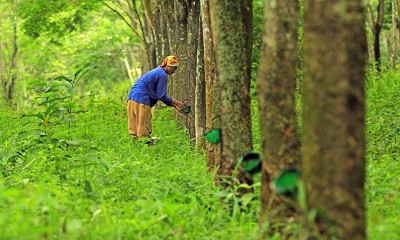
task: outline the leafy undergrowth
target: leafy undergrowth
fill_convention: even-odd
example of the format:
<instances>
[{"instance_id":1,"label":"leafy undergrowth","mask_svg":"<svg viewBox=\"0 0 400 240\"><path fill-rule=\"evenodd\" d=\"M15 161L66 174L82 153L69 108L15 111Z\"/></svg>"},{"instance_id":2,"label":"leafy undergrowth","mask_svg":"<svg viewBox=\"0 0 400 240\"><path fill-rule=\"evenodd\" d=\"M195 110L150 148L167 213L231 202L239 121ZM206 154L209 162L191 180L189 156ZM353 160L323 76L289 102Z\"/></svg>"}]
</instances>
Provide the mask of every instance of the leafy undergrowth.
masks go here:
<instances>
[{"instance_id":1,"label":"leafy undergrowth","mask_svg":"<svg viewBox=\"0 0 400 240\"><path fill-rule=\"evenodd\" d=\"M207 239L257 239L259 198L254 195L232 209L220 202L221 191L213 187L213 174L207 174L204 154L194 152L188 142L187 133L183 130L178 130L171 113L171 108L157 110L153 119L154 135L160 138L153 147L140 142L133 143L127 133L124 103L111 99L103 99L93 105L89 112L76 114L73 120L69 119L53 124L49 121L38 129L40 119L35 116L21 118L10 111L3 111L0 120L0 127L7 130L2 132L1 139L3 146L0 151L2 173L0 177L0 239Z\"/></svg>"},{"instance_id":2,"label":"leafy undergrowth","mask_svg":"<svg viewBox=\"0 0 400 240\"><path fill-rule=\"evenodd\" d=\"M0 239L238 239L258 239L258 219L260 206L259 193L259 175L256 179L256 193L238 200L231 192L224 192L213 186L213 174L207 174L204 154L194 152L188 141L187 133L183 130L178 130L170 108L157 110L153 120L154 135L161 139L153 146L148 146L142 142L132 142L127 133L125 105L122 99L91 97L84 101L71 95L65 98L65 94L45 88L49 95L35 107L27 109L23 115L2 107L0 114ZM399 180L400 170L399 160L400 152L400 93L399 74L388 72L381 78L370 76L368 83L367 108L367 168L366 197L368 228L368 239L396 239L400 234L398 223L400 196ZM258 130L260 125L255 124L255 150L260 151ZM296 234L300 229L294 225L285 227L287 233ZM232 201L234 206L221 203L220 196ZM258 122L257 111L253 111L254 122ZM278 234L274 239L280 239Z\"/></svg>"},{"instance_id":3,"label":"leafy undergrowth","mask_svg":"<svg viewBox=\"0 0 400 240\"><path fill-rule=\"evenodd\" d=\"M367 169L366 202L368 210L368 239L397 239L400 235L400 230L398 220L400 213L400 163L399 165L400 157L400 72L393 72L389 71L379 78L373 75L369 77L367 88L367 134L368 138L367 153Z\"/></svg>"}]
</instances>

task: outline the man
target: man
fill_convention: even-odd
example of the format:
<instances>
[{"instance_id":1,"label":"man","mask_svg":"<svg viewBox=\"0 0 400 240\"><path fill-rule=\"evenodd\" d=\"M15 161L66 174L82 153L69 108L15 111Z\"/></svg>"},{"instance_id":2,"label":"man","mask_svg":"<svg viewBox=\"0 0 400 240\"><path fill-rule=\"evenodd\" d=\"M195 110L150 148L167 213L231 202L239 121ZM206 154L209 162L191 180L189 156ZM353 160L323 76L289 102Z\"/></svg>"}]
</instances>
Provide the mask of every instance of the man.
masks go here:
<instances>
[{"instance_id":1,"label":"man","mask_svg":"<svg viewBox=\"0 0 400 240\"><path fill-rule=\"evenodd\" d=\"M167 105L175 108L180 111L185 105L181 102L168 96L167 95L167 85L168 75L172 75L177 69L179 65L179 62L176 56L169 56L165 58L160 66L142 75L132 87L129 93L127 102L128 122L128 132L134 139L141 138L150 138L152 133L151 112L151 108L159 101L161 101ZM148 144L152 144L151 140Z\"/></svg>"}]
</instances>

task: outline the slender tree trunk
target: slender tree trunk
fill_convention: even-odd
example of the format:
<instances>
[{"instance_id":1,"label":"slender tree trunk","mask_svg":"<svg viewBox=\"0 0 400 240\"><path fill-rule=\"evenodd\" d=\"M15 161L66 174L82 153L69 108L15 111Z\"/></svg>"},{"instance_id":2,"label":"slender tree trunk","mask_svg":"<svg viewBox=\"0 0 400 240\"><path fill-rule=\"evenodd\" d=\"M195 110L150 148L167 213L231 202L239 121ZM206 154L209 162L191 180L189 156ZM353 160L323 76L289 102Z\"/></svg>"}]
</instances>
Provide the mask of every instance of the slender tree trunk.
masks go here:
<instances>
[{"instance_id":1,"label":"slender tree trunk","mask_svg":"<svg viewBox=\"0 0 400 240\"><path fill-rule=\"evenodd\" d=\"M162 9L160 4L155 4L154 9L155 13L153 14L154 18L154 34L155 38L156 54L156 66L158 66L166 56L165 53L165 45L166 47L168 41L168 37L166 34L166 27L164 23L163 25L162 13Z\"/></svg>"},{"instance_id":2,"label":"slender tree trunk","mask_svg":"<svg viewBox=\"0 0 400 240\"><path fill-rule=\"evenodd\" d=\"M195 103L196 81L197 51L199 28L200 7L198 0L176 0L172 1L158 1L161 8L162 18L164 26L167 30L169 50L167 55L174 55L178 57L180 64L177 73L170 77L170 80L168 84L168 94L174 98L184 102L193 108L193 112L188 115L182 115L175 111L175 117L178 121L180 127L184 126L188 129L190 139L195 139L196 135L195 124Z\"/></svg>"},{"instance_id":3,"label":"slender tree trunk","mask_svg":"<svg viewBox=\"0 0 400 240\"><path fill-rule=\"evenodd\" d=\"M142 0L140 6L143 11L139 11L139 9L136 4L136 1L133 1L134 11L136 19L141 27L142 32L145 46L149 64L151 70L152 69L158 66L157 59L156 42L155 38L154 19L155 18L154 13L152 9L152 6L149 0Z\"/></svg>"},{"instance_id":4,"label":"slender tree trunk","mask_svg":"<svg viewBox=\"0 0 400 240\"><path fill-rule=\"evenodd\" d=\"M199 0L189 0L188 3L188 13L189 11L188 19L187 34L188 32L187 42L188 40L187 49L188 53L187 64L187 72L183 78L186 82L186 86L188 86L186 91L187 95L187 104L193 108L195 107L196 89L196 73L197 59L198 43L200 27L200 9ZM195 114L193 112L187 115L187 121L186 126L189 132L189 137L194 145L196 141Z\"/></svg>"},{"instance_id":5,"label":"slender tree trunk","mask_svg":"<svg viewBox=\"0 0 400 240\"><path fill-rule=\"evenodd\" d=\"M365 15L363 0L330 0L324 1L310 0L305 2L305 13L304 70L304 102L303 127L304 131L303 154L303 173L309 209L317 210L317 225L324 239L365 239L365 201L364 197L365 163L365 62L364 55L366 51Z\"/></svg>"},{"instance_id":6,"label":"slender tree trunk","mask_svg":"<svg viewBox=\"0 0 400 240\"><path fill-rule=\"evenodd\" d=\"M142 72L147 71L154 67L156 63L156 59L155 38L153 28L152 16L147 15L146 11L151 12L151 9L141 9L144 8L150 8L150 4L148 0L142 2L145 4L139 4L134 0L119 0L110 2L104 1L101 2L126 23L129 28L130 28L136 37L140 40L143 45L144 49L144 53L138 53L143 57L139 58L141 64L141 68Z\"/></svg>"},{"instance_id":7,"label":"slender tree trunk","mask_svg":"<svg viewBox=\"0 0 400 240\"><path fill-rule=\"evenodd\" d=\"M383 43L384 43L383 47L386 48L386 57L388 65L389 66L393 64L392 60L395 49L394 48L394 44L395 44L392 38L393 34L389 32L384 32L382 35Z\"/></svg>"},{"instance_id":8,"label":"slender tree trunk","mask_svg":"<svg viewBox=\"0 0 400 240\"><path fill-rule=\"evenodd\" d=\"M383 26L384 14L384 0L379 0L379 3L377 9L377 20L374 27L374 53L376 68L379 73L381 70L381 60L380 41L380 34Z\"/></svg>"},{"instance_id":9,"label":"slender tree trunk","mask_svg":"<svg viewBox=\"0 0 400 240\"><path fill-rule=\"evenodd\" d=\"M173 78L174 92L173 96L181 101L187 101L190 96L190 87L187 83L186 77L190 72L189 68L188 47L188 21L189 7L186 0L174 0L174 13L176 24L176 32L175 30L177 41L176 39L177 44L176 48L173 54L177 56L180 61L180 65L177 74ZM179 125L182 127L187 125L187 117L180 114L176 114L175 116L178 121Z\"/></svg>"},{"instance_id":10,"label":"slender tree trunk","mask_svg":"<svg viewBox=\"0 0 400 240\"><path fill-rule=\"evenodd\" d=\"M131 27L136 35L140 34L140 39L144 40L143 41L146 57L141 59L141 63L142 72L146 72L154 67L153 59L154 45L154 40L153 43L149 32L149 28L148 24L152 24L148 20L144 18L144 14L140 13L137 2L133 0L125 0L128 4L129 8L124 11L128 11L128 15L130 19ZM135 29L139 28L141 31L139 32Z\"/></svg>"},{"instance_id":11,"label":"slender tree trunk","mask_svg":"<svg viewBox=\"0 0 400 240\"><path fill-rule=\"evenodd\" d=\"M166 6L168 2L163 0L157 0L157 5L159 6L160 12L160 20L159 18L160 23L160 27L162 30L162 38L161 42L162 46L160 46L162 49L162 53L159 57L158 62L160 64L166 56L171 55L171 49L172 49L170 45L172 42L171 37L169 34L171 30L170 27L170 22L171 16L167 16L170 12L170 7Z\"/></svg>"},{"instance_id":12,"label":"slender tree trunk","mask_svg":"<svg viewBox=\"0 0 400 240\"><path fill-rule=\"evenodd\" d=\"M392 32L393 48L392 57L391 55L393 69L397 69L397 59L400 54L400 38L399 34L400 28L399 7L399 1L397 0L392 0Z\"/></svg>"},{"instance_id":13,"label":"slender tree trunk","mask_svg":"<svg viewBox=\"0 0 400 240\"><path fill-rule=\"evenodd\" d=\"M3 49L3 47L9 45L0 43L0 66L1 70L0 75L1 82L3 95L3 100L8 103L12 105L14 98L14 90L17 77L16 69L17 63L18 46L17 43L17 23L15 18L14 20L10 46L8 49ZM4 54L4 53L9 51L10 55Z\"/></svg>"},{"instance_id":14,"label":"slender tree trunk","mask_svg":"<svg viewBox=\"0 0 400 240\"><path fill-rule=\"evenodd\" d=\"M220 113L219 86L216 71L216 64L214 44L211 23L211 0L201 0L200 2L202 21L202 27L204 51L204 66L206 102L206 132L220 127ZM206 145L206 156L207 158L206 163L208 172L213 172L220 162L220 144L216 145L213 145L207 142Z\"/></svg>"},{"instance_id":15,"label":"slender tree trunk","mask_svg":"<svg viewBox=\"0 0 400 240\"><path fill-rule=\"evenodd\" d=\"M271 182L275 178L283 171L289 168L297 167L300 156L300 143L297 132L297 122L295 104L297 53L298 12L299 8L298 2L294 2L291 0L285 0L277 1L275 5L272 1L266 0L264 4L264 15L266 16L264 25L263 44L257 78L257 89L259 105L262 144L263 148L263 160L261 196L261 209L260 226L268 222L272 224L279 222L287 223L288 219L293 216L296 211L296 205L281 196L274 194L271 188Z\"/></svg>"},{"instance_id":16,"label":"slender tree trunk","mask_svg":"<svg viewBox=\"0 0 400 240\"><path fill-rule=\"evenodd\" d=\"M188 29L189 21L188 23L189 10L190 6L188 4L187 0L175 0L176 8L177 12L178 30L178 40L179 44L177 50L177 55L180 59L180 66L179 73L175 77L175 81L177 92L175 96L180 100L185 102L187 105L190 98L190 90L191 86L188 82L187 76L190 76L191 71L189 62L190 60L188 48ZM177 118L178 122L189 131L188 115L187 117L178 113ZM190 131L189 133L188 133L190 138Z\"/></svg>"},{"instance_id":17,"label":"slender tree trunk","mask_svg":"<svg viewBox=\"0 0 400 240\"><path fill-rule=\"evenodd\" d=\"M197 56L196 77L195 100L195 116L196 148L198 151L205 150L205 139L201 136L203 136L206 130L206 104L205 83L204 60L204 45L203 40L202 25L199 21L199 33L197 45L198 45ZM200 17L200 11L199 14Z\"/></svg>"},{"instance_id":18,"label":"slender tree trunk","mask_svg":"<svg viewBox=\"0 0 400 240\"><path fill-rule=\"evenodd\" d=\"M7 100L7 77L6 70L5 57L3 54L3 44L4 43L0 42L0 77L2 89L2 98L5 103Z\"/></svg>"},{"instance_id":19,"label":"slender tree trunk","mask_svg":"<svg viewBox=\"0 0 400 240\"><path fill-rule=\"evenodd\" d=\"M135 3L135 11L137 11L137 17L142 26L142 32L144 37L147 55L148 55L148 60L150 65L150 69L154 68L158 65L157 60L157 53L156 44L155 29L154 24L155 26L156 11L153 11L153 7L150 1L148 0L142 0L141 2L141 6L143 10L141 13L138 12Z\"/></svg>"},{"instance_id":20,"label":"slender tree trunk","mask_svg":"<svg viewBox=\"0 0 400 240\"><path fill-rule=\"evenodd\" d=\"M220 0L214 0L212 4L213 14L213 32L214 43L216 47L216 56L218 73L218 77L220 81L221 115L222 155L218 175L222 178L227 177L228 185L222 182L219 183L225 187L235 184L230 177L236 177L240 183L246 183L251 186L253 182L252 177L239 170L235 175L234 171L239 159L248 153L252 148L251 119L249 86L245 85L250 82L246 77L247 62L246 53L242 50L246 47L244 35L248 34L252 34L251 29L244 27L250 27L243 25L244 14L241 9L242 5L242 1ZM250 189L239 188L238 193L243 194Z\"/></svg>"},{"instance_id":21,"label":"slender tree trunk","mask_svg":"<svg viewBox=\"0 0 400 240\"><path fill-rule=\"evenodd\" d=\"M373 35L375 25L373 9L372 8L371 3L368 3L366 13L366 26L367 30L372 32ZM368 53L367 51L368 56L367 58L368 62L374 62L374 50L373 43L368 42L367 46L368 48ZM368 41L368 38L367 39Z\"/></svg>"},{"instance_id":22,"label":"slender tree trunk","mask_svg":"<svg viewBox=\"0 0 400 240\"><path fill-rule=\"evenodd\" d=\"M10 73L11 77L9 86L8 87L8 94L7 98L10 103L15 99L13 99L15 83L17 78L17 73L15 72L16 68L16 62L18 50L17 39L17 29L16 22L15 25L13 27L13 38L12 42L13 48L13 52L11 57L10 66Z\"/></svg>"},{"instance_id":23,"label":"slender tree trunk","mask_svg":"<svg viewBox=\"0 0 400 240\"><path fill-rule=\"evenodd\" d=\"M176 56L177 45L178 47L177 27L177 23L174 16L175 15L175 11L174 4L170 3L166 1L161 1L161 5L163 10L163 21L164 21L167 32L169 43L168 41L169 48L170 46L169 51L167 55L171 55L175 54Z\"/></svg>"},{"instance_id":24,"label":"slender tree trunk","mask_svg":"<svg viewBox=\"0 0 400 240\"><path fill-rule=\"evenodd\" d=\"M182 61L181 57L177 53L178 48L179 44L178 25L175 15L177 14L174 2L161 1L163 12L163 18L166 24L168 39L169 51L167 55L176 55L179 59L181 63ZM172 80L168 82L168 94L173 97L177 98L176 95L178 91L177 87L177 80L178 82L177 74L182 74L182 65L178 71L180 72L174 75L176 76L170 76L170 80ZM184 99L179 99L182 100Z\"/></svg>"},{"instance_id":25,"label":"slender tree trunk","mask_svg":"<svg viewBox=\"0 0 400 240\"><path fill-rule=\"evenodd\" d=\"M124 63L129 79L132 85L133 85L133 84L135 80L134 80L132 75L130 66L128 60L127 56L126 58L125 56L122 60Z\"/></svg>"},{"instance_id":26,"label":"slender tree trunk","mask_svg":"<svg viewBox=\"0 0 400 240\"><path fill-rule=\"evenodd\" d=\"M245 63L245 74L246 72L245 80L247 80L243 87L249 87L243 91L250 92L251 73L252 67L252 55L253 33L252 31L253 27L253 0L242 0L241 3L241 13L243 25L243 30L247 32L247 34L244 34L244 39Z\"/></svg>"}]
</instances>

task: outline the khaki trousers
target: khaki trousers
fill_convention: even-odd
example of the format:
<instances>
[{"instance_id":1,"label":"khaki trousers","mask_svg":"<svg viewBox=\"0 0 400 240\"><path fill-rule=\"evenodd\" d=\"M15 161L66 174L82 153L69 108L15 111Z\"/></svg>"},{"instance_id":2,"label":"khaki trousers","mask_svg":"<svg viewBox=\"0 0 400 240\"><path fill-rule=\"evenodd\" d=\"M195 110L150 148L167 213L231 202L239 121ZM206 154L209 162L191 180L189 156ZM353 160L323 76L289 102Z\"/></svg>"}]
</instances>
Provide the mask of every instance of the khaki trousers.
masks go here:
<instances>
[{"instance_id":1,"label":"khaki trousers","mask_svg":"<svg viewBox=\"0 0 400 240\"><path fill-rule=\"evenodd\" d=\"M151 137L150 135L152 131L151 112L151 107L137 102L132 100L128 100L127 104L128 126L128 131L131 136L135 138L142 137Z\"/></svg>"}]
</instances>

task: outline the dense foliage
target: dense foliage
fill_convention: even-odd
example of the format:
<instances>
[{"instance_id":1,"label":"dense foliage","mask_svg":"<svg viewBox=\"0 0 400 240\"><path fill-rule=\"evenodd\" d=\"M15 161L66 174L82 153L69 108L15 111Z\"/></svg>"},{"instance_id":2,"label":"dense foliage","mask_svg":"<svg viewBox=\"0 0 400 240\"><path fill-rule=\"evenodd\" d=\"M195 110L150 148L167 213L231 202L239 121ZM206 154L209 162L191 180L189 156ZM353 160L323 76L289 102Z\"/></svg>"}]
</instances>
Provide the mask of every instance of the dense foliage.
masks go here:
<instances>
[{"instance_id":1,"label":"dense foliage","mask_svg":"<svg viewBox=\"0 0 400 240\"><path fill-rule=\"evenodd\" d=\"M155 132L161 139L155 146L149 147L142 142L133 143L126 133L125 107L119 98L94 99L89 112L78 114L70 126L66 120L57 122L54 118L51 137L35 130L39 123L8 113L2 115L1 124L3 130L8 124L7 131L0 136L5 145L1 152L2 165L1 186L1 213L0 222L4 229L0 234L0 239L36 239L47 236L53 239L63 238L68 239L99 239L103 238L112 239L122 238L135 239L164 239L172 236L195 239L207 235L218 238L226 236L230 232L238 236L255 235L257 230L256 222L258 201L252 201L253 195L242 201L241 212L237 203L233 210L219 203L219 195L228 193L220 192L212 186L213 176L206 173L203 153L195 154L189 146L186 131L177 131L169 108L156 112L155 123Z\"/></svg>"}]
</instances>

